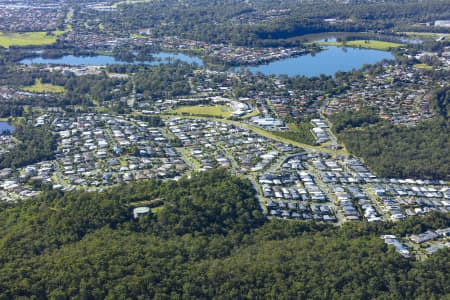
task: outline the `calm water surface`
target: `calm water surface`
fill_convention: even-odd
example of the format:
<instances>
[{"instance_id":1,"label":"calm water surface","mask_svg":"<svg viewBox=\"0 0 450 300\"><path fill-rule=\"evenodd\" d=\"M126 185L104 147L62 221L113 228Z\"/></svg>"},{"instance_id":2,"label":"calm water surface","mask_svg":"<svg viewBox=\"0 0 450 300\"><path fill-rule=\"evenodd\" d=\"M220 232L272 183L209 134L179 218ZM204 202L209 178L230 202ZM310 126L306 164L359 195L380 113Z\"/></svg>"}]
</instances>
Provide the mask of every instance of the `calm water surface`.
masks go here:
<instances>
[{"instance_id":1,"label":"calm water surface","mask_svg":"<svg viewBox=\"0 0 450 300\"><path fill-rule=\"evenodd\" d=\"M349 48L345 48L330 46L325 50L315 54L310 54L281 60L257 66L247 67L252 72L260 72L266 75L278 75L285 74L289 76L302 75L309 77L318 76L321 74L332 75L339 71L349 71L360 68L366 64L373 64L385 59L394 59L394 57L390 52L367 49Z\"/></svg>"},{"instance_id":2,"label":"calm water surface","mask_svg":"<svg viewBox=\"0 0 450 300\"><path fill-rule=\"evenodd\" d=\"M366 49L348 48L329 46L322 51L314 55L311 54L284 59L256 66L246 66L232 69L236 71L240 69L247 69L254 73L260 72L266 75L280 75L284 74L290 76L302 75L308 77L319 76L320 74L333 75L339 71L348 71L362 67L365 64L373 64L385 59L395 59L391 52ZM55 59L45 59L40 57L22 60L21 63L26 64L60 64L76 66L83 65L129 64L131 63L117 60L111 56L100 55L94 56L78 56L68 55ZM159 60L148 62L133 62L136 63L142 63L150 65L158 65L176 59L189 63L195 63L199 65L203 65L203 61L198 56L189 56L184 54L170 53L159 53L152 55Z\"/></svg>"},{"instance_id":3,"label":"calm water surface","mask_svg":"<svg viewBox=\"0 0 450 300\"><path fill-rule=\"evenodd\" d=\"M74 66L89 65L101 65L124 64L138 64L157 65L170 62L168 61L177 59L191 64L194 63L201 65L203 64L202 60L199 57L176 53L157 53L151 55L157 60L153 61L145 61L127 62L118 60L111 56L104 55L88 56L80 56L68 55L58 58L45 58L39 57L27 59L22 60L21 63L29 65L30 64L45 64L68 65Z\"/></svg>"},{"instance_id":4,"label":"calm water surface","mask_svg":"<svg viewBox=\"0 0 450 300\"><path fill-rule=\"evenodd\" d=\"M14 129L9 123L5 122L0 122L0 134L6 131L8 131L12 133L14 130Z\"/></svg>"}]
</instances>

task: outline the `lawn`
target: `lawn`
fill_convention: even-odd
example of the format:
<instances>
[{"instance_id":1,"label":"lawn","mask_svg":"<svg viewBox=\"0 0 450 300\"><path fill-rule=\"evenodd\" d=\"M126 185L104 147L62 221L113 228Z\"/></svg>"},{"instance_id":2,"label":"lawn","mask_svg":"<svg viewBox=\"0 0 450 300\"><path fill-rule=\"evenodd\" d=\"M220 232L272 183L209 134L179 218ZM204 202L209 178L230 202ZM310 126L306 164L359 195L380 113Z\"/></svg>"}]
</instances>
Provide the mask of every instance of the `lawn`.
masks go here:
<instances>
[{"instance_id":1,"label":"lawn","mask_svg":"<svg viewBox=\"0 0 450 300\"><path fill-rule=\"evenodd\" d=\"M23 87L22 90L30 92L39 93L64 93L65 91L64 87L51 84L43 84L40 79L37 79L34 85L30 86Z\"/></svg>"},{"instance_id":2,"label":"lawn","mask_svg":"<svg viewBox=\"0 0 450 300\"><path fill-rule=\"evenodd\" d=\"M317 44L325 46L338 46L345 47L362 48L378 50L388 50L402 46L404 44L383 41L373 40L353 40L355 41L339 42L321 42L317 43Z\"/></svg>"},{"instance_id":3,"label":"lawn","mask_svg":"<svg viewBox=\"0 0 450 300\"><path fill-rule=\"evenodd\" d=\"M260 115L260 113L258 109L259 108L254 107L254 108L252 112L247 114L242 117L244 119L248 119L252 117Z\"/></svg>"},{"instance_id":4,"label":"lawn","mask_svg":"<svg viewBox=\"0 0 450 300\"><path fill-rule=\"evenodd\" d=\"M185 148L181 148L181 151L186 158L193 164L194 170L195 171L199 170L201 167L201 165L199 161L192 157L192 156L189 151Z\"/></svg>"},{"instance_id":5,"label":"lawn","mask_svg":"<svg viewBox=\"0 0 450 300\"><path fill-rule=\"evenodd\" d=\"M433 68L432 66L422 63L420 64L416 64L415 63L414 68L419 69L428 70L432 70Z\"/></svg>"},{"instance_id":6,"label":"lawn","mask_svg":"<svg viewBox=\"0 0 450 300\"><path fill-rule=\"evenodd\" d=\"M111 4L113 5L101 5L93 6L94 9L101 9L99 10L106 9L117 9L119 5L125 4L129 5L133 4L146 3L151 2L151 0L123 0L125 1L121 1Z\"/></svg>"},{"instance_id":7,"label":"lawn","mask_svg":"<svg viewBox=\"0 0 450 300\"><path fill-rule=\"evenodd\" d=\"M186 115L211 116L224 118L228 118L231 114L230 110L227 106L223 105L217 105L215 106L183 106L179 107L172 111L173 113Z\"/></svg>"},{"instance_id":8,"label":"lawn","mask_svg":"<svg viewBox=\"0 0 450 300\"><path fill-rule=\"evenodd\" d=\"M58 36L65 32L63 31L56 31L48 35L47 32L35 32L13 33L0 33L0 46L5 48L9 48L11 46L21 46L44 45L49 45L55 43Z\"/></svg>"}]
</instances>

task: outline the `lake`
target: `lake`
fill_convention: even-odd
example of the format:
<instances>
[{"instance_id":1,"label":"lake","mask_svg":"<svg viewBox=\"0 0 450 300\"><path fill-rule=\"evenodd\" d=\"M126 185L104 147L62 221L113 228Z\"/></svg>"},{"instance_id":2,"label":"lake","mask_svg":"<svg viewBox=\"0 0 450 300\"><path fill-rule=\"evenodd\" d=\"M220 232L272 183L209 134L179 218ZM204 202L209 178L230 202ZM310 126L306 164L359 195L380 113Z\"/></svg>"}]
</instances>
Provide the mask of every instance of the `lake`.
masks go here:
<instances>
[{"instance_id":1,"label":"lake","mask_svg":"<svg viewBox=\"0 0 450 300\"><path fill-rule=\"evenodd\" d=\"M14 129L9 123L5 122L0 122L0 134L1 134L6 131L8 131L12 133L14 130Z\"/></svg>"},{"instance_id":2,"label":"lake","mask_svg":"<svg viewBox=\"0 0 450 300\"><path fill-rule=\"evenodd\" d=\"M333 75L339 71L349 71L360 68L366 64L374 64L384 59L394 59L394 57L390 52L377 50L353 48L345 48L333 46L328 46L322 51L315 54L311 54L275 61L257 66L246 67L251 73L260 72L266 75L279 75L284 74L290 76L302 75L308 77L318 76L322 74L329 75Z\"/></svg>"},{"instance_id":3,"label":"lake","mask_svg":"<svg viewBox=\"0 0 450 300\"><path fill-rule=\"evenodd\" d=\"M290 76L302 75L308 77L319 76L320 74L333 75L339 71L348 71L359 68L366 64L373 64L385 59L395 59L391 52L366 49L350 48L344 48L333 46L329 46L319 53L293 57L272 62L256 66L245 66L231 69L235 71L242 69L247 69L254 73L260 72L266 75L280 75L284 74ZM40 57L22 60L21 63L26 64L62 64L75 66L80 65L96 65L119 64L130 64L130 62L125 62L117 60L111 56L100 55L94 56L78 56L68 55L55 59L45 59ZM203 65L203 61L198 57L175 53L158 53L153 55L159 61L145 62L133 62L136 63L142 63L150 65L158 65L162 63L167 63L169 59L178 59L188 63L195 63L199 65Z\"/></svg>"},{"instance_id":4,"label":"lake","mask_svg":"<svg viewBox=\"0 0 450 300\"><path fill-rule=\"evenodd\" d=\"M102 65L125 64L135 64L158 65L166 63L170 60L177 59L189 63L189 64L196 63L203 66L203 61L199 57L193 56L177 53L168 53L162 52L151 55L156 59L153 61L141 61L129 62L121 61L116 59L112 56L105 55L87 56L80 56L68 55L58 58L46 58L38 57L27 59L20 61L23 64L45 64L68 65L72 66L91 65Z\"/></svg>"}]
</instances>

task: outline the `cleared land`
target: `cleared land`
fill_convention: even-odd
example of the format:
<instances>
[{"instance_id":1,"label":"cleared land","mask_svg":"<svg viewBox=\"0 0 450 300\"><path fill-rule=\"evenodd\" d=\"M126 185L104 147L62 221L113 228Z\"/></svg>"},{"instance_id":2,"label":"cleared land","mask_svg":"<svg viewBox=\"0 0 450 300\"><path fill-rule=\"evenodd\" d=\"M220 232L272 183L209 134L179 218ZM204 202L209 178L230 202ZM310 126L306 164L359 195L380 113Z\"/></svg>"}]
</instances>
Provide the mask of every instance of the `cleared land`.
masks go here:
<instances>
[{"instance_id":1,"label":"cleared land","mask_svg":"<svg viewBox=\"0 0 450 300\"><path fill-rule=\"evenodd\" d=\"M231 114L230 108L224 105L217 105L215 106L183 106L179 107L172 111L171 112L176 114L187 115L191 115L196 116L194 115L203 116L211 116L224 118L228 118Z\"/></svg>"},{"instance_id":2,"label":"cleared land","mask_svg":"<svg viewBox=\"0 0 450 300\"><path fill-rule=\"evenodd\" d=\"M14 33L0 33L0 46L6 48L13 46L21 46L44 45L49 45L55 43L58 36L65 32L63 31L56 31L51 34L47 34L47 32L36 32Z\"/></svg>"},{"instance_id":3,"label":"cleared land","mask_svg":"<svg viewBox=\"0 0 450 300\"><path fill-rule=\"evenodd\" d=\"M39 93L64 93L65 91L64 87L51 84L43 84L40 79L37 79L34 85L30 86L23 87L22 90L30 92Z\"/></svg>"},{"instance_id":4,"label":"cleared land","mask_svg":"<svg viewBox=\"0 0 450 300\"><path fill-rule=\"evenodd\" d=\"M378 50L388 50L402 46L404 44L389 42L373 40L353 40L355 41L337 42L318 42L317 44L325 46L336 46L345 47L362 48Z\"/></svg>"}]
</instances>

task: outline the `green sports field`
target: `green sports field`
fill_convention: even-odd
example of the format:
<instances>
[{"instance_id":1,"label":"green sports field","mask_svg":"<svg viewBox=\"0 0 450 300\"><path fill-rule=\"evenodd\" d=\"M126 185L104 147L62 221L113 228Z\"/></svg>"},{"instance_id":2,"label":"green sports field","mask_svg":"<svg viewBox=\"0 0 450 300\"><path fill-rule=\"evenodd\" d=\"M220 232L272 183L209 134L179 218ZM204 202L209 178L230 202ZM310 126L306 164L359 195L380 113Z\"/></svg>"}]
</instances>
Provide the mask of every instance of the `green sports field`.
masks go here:
<instances>
[{"instance_id":1,"label":"green sports field","mask_svg":"<svg viewBox=\"0 0 450 300\"><path fill-rule=\"evenodd\" d=\"M34 85L30 86L23 87L22 90L30 92L39 93L64 93L65 91L64 87L51 84L44 84L40 81L42 80L37 79Z\"/></svg>"},{"instance_id":2,"label":"green sports field","mask_svg":"<svg viewBox=\"0 0 450 300\"><path fill-rule=\"evenodd\" d=\"M55 43L58 36L65 32L63 31L56 31L50 34L46 32L35 32L13 33L6 33L0 32L0 46L6 48L13 46L32 46L47 45Z\"/></svg>"},{"instance_id":3,"label":"green sports field","mask_svg":"<svg viewBox=\"0 0 450 300\"><path fill-rule=\"evenodd\" d=\"M183 106L179 107L173 111L171 111L177 114L197 115L212 116L226 118L230 116L231 114L230 108L224 105L217 105L215 106Z\"/></svg>"},{"instance_id":4,"label":"green sports field","mask_svg":"<svg viewBox=\"0 0 450 300\"><path fill-rule=\"evenodd\" d=\"M351 47L356 48L362 48L378 50L388 50L402 46L404 44L383 41L371 40L353 40L355 41L339 42L319 42L318 45L331 46Z\"/></svg>"}]
</instances>

